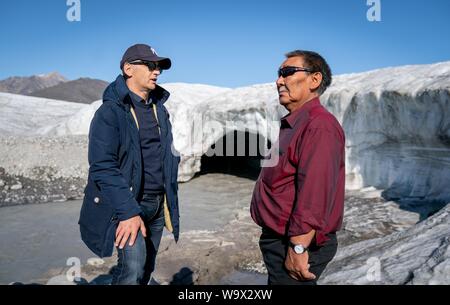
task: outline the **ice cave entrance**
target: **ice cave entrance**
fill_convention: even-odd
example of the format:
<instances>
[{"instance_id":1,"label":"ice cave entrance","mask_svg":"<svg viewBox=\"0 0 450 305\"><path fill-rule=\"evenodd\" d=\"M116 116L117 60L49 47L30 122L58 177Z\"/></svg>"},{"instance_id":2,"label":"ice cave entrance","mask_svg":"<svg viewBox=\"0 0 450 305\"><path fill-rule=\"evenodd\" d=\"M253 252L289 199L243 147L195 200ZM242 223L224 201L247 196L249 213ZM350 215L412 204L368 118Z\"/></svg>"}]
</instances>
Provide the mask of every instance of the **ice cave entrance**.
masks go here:
<instances>
[{"instance_id":1,"label":"ice cave entrance","mask_svg":"<svg viewBox=\"0 0 450 305\"><path fill-rule=\"evenodd\" d=\"M211 145L206 153L201 157L201 166L200 175L210 173L222 173L250 179L256 180L259 174L261 161L271 146L271 142L261 135L246 131L240 131L234 130L226 134L212 145Z\"/></svg>"}]
</instances>

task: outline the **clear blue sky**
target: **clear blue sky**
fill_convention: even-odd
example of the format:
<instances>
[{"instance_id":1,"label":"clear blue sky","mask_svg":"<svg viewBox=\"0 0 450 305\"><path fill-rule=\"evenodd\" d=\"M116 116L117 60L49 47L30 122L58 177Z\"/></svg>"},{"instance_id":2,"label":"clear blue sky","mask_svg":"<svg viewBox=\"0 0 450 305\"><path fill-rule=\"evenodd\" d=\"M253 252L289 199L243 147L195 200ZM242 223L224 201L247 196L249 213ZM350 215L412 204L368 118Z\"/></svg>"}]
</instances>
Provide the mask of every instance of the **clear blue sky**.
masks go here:
<instances>
[{"instance_id":1,"label":"clear blue sky","mask_svg":"<svg viewBox=\"0 0 450 305\"><path fill-rule=\"evenodd\" d=\"M366 17L368 7L365 0L286 0L282 1L246 0L186 0L182 1L168 0L81 0L81 22L68 22L66 18L68 7L65 0L11 0L0 2L0 79L12 76L24 76L57 71L70 79L89 77L112 81L119 72L119 61L125 49L132 44L140 42L151 44L160 55L171 57L174 67L160 78L160 82L190 82L232 87L275 81L276 69L283 60L286 52L295 49L305 49L318 51L327 59L335 74L365 71L376 68L401 65L431 63L450 60L450 0L381 0L381 22L369 22Z\"/></svg>"}]
</instances>

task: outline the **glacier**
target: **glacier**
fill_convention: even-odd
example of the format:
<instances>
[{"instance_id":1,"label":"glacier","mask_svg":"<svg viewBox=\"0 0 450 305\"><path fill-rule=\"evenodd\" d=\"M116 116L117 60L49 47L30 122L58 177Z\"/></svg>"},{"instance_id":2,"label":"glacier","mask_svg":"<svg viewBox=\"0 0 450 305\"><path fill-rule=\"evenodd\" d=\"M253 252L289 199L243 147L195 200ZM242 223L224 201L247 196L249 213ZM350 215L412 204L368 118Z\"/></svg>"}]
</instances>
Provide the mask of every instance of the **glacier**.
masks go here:
<instances>
[{"instance_id":1,"label":"glacier","mask_svg":"<svg viewBox=\"0 0 450 305\"><path fill-rule=\"evenodd\" d=\"M334 76L332 84L321 98L322 104L337 117L346 132L346 189L359 189L370 186L385 190L384 195L390 199L406 198L417 199L450 200L450 107L450 61L435 64L394 67L359 73ZM233 130L262 136L273 144L277 141L280 118L288 113L279 105L275 84L270 83L232 89L198 84L176 83L161 84L172 94L166 104L169 111L174 133L174 149L181 154L179 181L189 181L201 168L201 159L213 145ZM86 105L0 93L1 122L0 129L3 135L49 136L88 135L90 122L101 101Z\"/></svg>"},{"instance_id":2,"label":"glacier","mask_svg":"<svg viewBox=\"0 0 450 305\"><path fill-rule=\"evenodd\" d=\"M398 285L448 285L450 281L450 203L433 216L402 232L397 232L381 237L367 240L340 248L333 260L327 267L319 283L328 285L335 284L344 285L348 284L369 285L377 284Z\"/></svg>"},{"instance_id":3,"label":"glacier","mask_svg":"<svg viewBox=\"0 0 450 305\"><path fill-rule=\"evenodd\" d=\"M435 64L394 67L359 73L335 76L332 85L321 98L322 104L337 117L346 132L346 202L343 229L338 232L340 247L336 256L325 272L321 284L449 284L449 246L450 178L450 61ZM97 101L89 105L4 93L0 93L0 197L0 206L81 198L88 171L87 154L87 136L91 119L103 101ZM172 93L166 104L169 111L174 133L174 149L182 155L178 181L188 181L200 172L211 149L235 131L261 136L272 144L277 142L280 118L288 113L279 105L275 83L261 84L233 89L198 84L169 83L160 85ZM184 263L192 259L194 266L201 265L199 273L211 276L220 271L227 272L235 262L248 261L249 266L262 266L255 237L259 235L261 229L252 223L247 207L242 209L231 223L218 232L184 232L184 247L172 247L164 253L172 266L174 256ZM221 200L233 201L230 190L245 204L249 203L253 181L216 173L204 175L179 188L191 192L196 182L200 194L213 197L217 194L225 194ZM230 253L230 248L238 251L224 260L209 262L210 253ZM219 246L209 244L211 239L219 241ZM374 265L379 267L379 273L372 273ZM252 160L247 158L249 168Z\"/></svg>"},{"instance_id":4,"label":"glacier","mask_svg":"<svg viewBox=\"0 0 450 305\"><path fill-rule=\"evenodd\" d=\"M41 134L46 134L49 127L54 122L64 122L74 116L78 112L87 107L81 104L43 98L32 97L8 93L4 93L0 92L0 134L3 136L35 136Z\"/></svg>"}]
</instances>

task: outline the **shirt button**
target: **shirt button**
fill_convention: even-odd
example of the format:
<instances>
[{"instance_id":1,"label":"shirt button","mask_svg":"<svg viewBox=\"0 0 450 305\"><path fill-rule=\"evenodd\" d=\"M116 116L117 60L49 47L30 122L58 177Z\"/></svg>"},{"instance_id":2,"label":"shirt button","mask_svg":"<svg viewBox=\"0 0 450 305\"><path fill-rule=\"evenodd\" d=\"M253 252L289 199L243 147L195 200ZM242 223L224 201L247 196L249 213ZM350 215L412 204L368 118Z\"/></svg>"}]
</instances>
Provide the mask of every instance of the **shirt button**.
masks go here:
<instances>
[{"instance_id":1,"label":"shirt button","mask_svg":"<svg viewBox=\"0 0 450 305\"><path fill-rule=\"evenodd\" d=\"M94 202L98 204L100 201L99 197L95 197L94 200Z\"/></svg>"},{"instance_id":2,"label":"shirt button","mask_svg":"<svg viewBox=\"0 0 450 305\"><path fill-rule=\"evenodd\" d=\"M130 191L133 191L133 187L130 187Z\"/></svg>"}]
</instances>

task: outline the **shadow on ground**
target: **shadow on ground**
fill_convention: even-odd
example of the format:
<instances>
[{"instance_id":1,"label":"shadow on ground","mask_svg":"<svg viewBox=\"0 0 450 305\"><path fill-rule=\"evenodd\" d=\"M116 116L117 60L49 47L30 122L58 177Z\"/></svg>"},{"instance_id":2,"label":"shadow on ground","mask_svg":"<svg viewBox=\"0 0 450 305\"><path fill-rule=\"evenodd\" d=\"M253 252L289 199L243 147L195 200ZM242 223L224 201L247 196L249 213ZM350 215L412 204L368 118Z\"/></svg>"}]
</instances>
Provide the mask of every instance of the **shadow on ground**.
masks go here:
<instances>
[{"instance_id":1,"label":"shadow on ground","mask_svg":"<svg viewBox=\"0 0 450 305\"><path fill-rule=\"evenodd\" d=\"M420 197L401 197L395 188L390 188L385 190L381 194L382 198L388 201L393 201L398 205L400 209L410 212L416 213L420 216L419 222L423 221L433 215L439 211L447 205L448 201L438 200L432 200Z\"/></svg>"}]
</instances>

